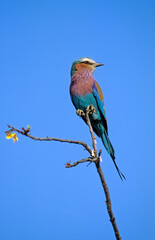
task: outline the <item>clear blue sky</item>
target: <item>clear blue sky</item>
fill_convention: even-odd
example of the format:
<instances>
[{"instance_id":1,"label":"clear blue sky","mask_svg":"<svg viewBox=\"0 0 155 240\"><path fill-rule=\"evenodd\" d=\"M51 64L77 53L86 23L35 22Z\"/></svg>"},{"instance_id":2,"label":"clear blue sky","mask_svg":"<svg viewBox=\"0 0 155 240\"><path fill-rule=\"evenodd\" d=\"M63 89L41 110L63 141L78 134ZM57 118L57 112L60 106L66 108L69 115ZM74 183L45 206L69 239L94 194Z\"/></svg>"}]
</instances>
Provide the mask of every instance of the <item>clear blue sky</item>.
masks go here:
<instances>
[{"instance_id":1,"label":"clear blue sky","mask_svg":"<svg viewBox=\"0 0 155 240\"><path fill-rule=\"evenodd\" d=\"M121 181L109 156L104 149L102 156L103 160L102 167L110 191L113 209L122 239L127 240L147 239L151 240L155 239L154 207L155 197L154 185L155 181L155 149L154 145L155 117L154 105L155 101L155 19L154 14L155 4L153 0L108 1L102 0L94 1L90 0L68 1L7 1L0 0L0 44L1 48L0 67L1 90L0 99L1 118L0 137L1 141L0 176L0 240L7 240L49 240L53 239L58 240L64 239L71 240L87 239L92 240L115 239L112 227L106 209L104 193L95 168L93 164L88 167L84 164L71 169L65 169L64 164L68 161L76 161L88 156L81 146L52 142L36 142L19 135L19 142L14 144L12 140L5 140L5 133L8 123L18 128L30 125L32 130L31 135L43 137L49 136L82 140L91 144L88 128L76 114L69 95L70 75L71 63L79 57L91 57L96 61L104 63L105 66L97 69L94 75L103 90L108 121L109 135L115 149L117 163L127 179L126 183ZM98 144L98 149L103 148L101 140L97 138Z\"/></svg>"}]
</instances>

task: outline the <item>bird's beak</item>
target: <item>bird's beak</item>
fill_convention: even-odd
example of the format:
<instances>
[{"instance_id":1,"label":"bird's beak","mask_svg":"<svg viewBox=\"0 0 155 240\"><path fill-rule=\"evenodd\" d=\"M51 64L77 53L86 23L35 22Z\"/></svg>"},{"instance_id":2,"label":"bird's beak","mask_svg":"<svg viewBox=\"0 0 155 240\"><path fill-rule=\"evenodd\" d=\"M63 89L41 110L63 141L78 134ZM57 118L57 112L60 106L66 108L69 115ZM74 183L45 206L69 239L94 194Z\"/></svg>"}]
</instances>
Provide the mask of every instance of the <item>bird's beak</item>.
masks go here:
<instances>
[{"instance_id":1,"label":"bird's beak","mask_svg":"<svg viewBox=\"0 0 155 240\"><path fill-rule=\"evenodd\" d=\"M94 63L95 68L96 67L103 66L105 64L99 63Z\"/></svg>"}]
</instances>

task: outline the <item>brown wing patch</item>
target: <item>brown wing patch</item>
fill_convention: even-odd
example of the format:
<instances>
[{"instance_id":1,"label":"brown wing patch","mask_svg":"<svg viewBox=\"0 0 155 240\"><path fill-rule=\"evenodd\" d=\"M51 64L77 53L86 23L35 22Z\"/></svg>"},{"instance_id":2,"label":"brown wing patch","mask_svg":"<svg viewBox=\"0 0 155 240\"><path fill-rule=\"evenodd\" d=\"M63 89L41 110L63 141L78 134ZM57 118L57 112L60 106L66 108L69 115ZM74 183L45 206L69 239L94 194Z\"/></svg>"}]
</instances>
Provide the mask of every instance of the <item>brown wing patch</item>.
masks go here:
<instances>
[{"instance_id":1,"label":"brown wing patch","mask_svg":"<svg viewBox=\"0 0 155 240\"><path fill-rule=\"evenodd\" d=\"M103 103L104 107L105 106L104 103L104 99L102 91L98 83L95 81L96 88L97 88L100 99ZM105 118L107 121L106 114L106 110L105 113Z\"/></svg>"}]
</instances>

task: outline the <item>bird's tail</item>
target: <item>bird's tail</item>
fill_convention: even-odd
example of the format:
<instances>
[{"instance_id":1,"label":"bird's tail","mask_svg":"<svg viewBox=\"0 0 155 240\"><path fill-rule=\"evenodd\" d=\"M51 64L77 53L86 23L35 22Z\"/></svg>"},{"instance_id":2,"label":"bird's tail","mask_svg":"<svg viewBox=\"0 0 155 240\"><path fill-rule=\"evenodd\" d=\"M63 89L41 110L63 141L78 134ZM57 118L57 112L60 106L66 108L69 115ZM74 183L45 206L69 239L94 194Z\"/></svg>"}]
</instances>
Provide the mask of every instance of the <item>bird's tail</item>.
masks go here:
<instances>
[{"instance_id":1,"label":"bird's tail","mask_svg":"<svg viewBox=\"0 0 155 240\"><path fill-rule=\"evenodd\" d=\"M114 149L112 145L105 129L104 130L102 133L101 138L104 145L107 151L111 157L118 173L122 181L124 179L126 180L125 176L124 176L118 167L115 161L115 154Z\"/></svg>"}]
</instances>

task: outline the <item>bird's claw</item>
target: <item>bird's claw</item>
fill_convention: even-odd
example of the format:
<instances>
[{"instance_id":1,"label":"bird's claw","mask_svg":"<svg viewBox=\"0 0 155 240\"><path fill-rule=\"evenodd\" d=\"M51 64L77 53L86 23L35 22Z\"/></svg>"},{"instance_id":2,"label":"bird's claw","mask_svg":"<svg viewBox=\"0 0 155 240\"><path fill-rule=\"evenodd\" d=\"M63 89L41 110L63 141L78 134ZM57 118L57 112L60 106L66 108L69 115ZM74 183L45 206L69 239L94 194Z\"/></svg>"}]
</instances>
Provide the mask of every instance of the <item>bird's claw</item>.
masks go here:
<instances>
[{"instance_id":1,"label":"bird's claw","mask_svg":"<svg viewBox=\"0 0 155 240\"><path fill-rule=\"evenodd\" d=\"M96 111L93 105L89 105L86 109L86 113L87 111L90 115L91 114L95 113L96 115ZM84 116L85 116L85 112L83 110L79 109L77 109L76 112L77 115L81 117Z\"/></svg>"},{"instance_id":2,"label":"bird's claw","mask_svg":"<svg viewBox=\"0 0 155 240\"><path fill-rule=\"evenodd\" d=\"M81 117L81 116L85 116L85 114L83 110L79 109L77 109L76 114Z\"/></svg>"},{"instance_id":3,"label":"bird's claw","mask_svg":"<svg viewBox=\"0 0 155 240\"><path fill-rule=\"evenodd\" d=\"M89 114L93 114L94 112L96 115L96 111L93 105L89 105L86 109L87 112L88 110Z\"/></svg>"}]
</instances>

